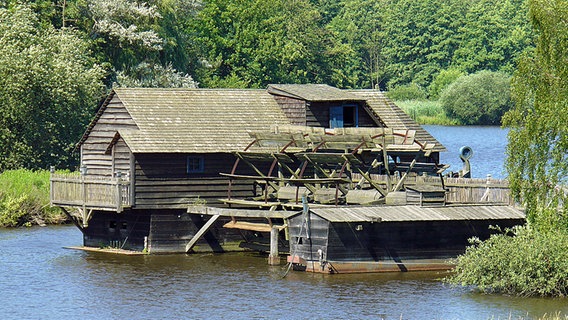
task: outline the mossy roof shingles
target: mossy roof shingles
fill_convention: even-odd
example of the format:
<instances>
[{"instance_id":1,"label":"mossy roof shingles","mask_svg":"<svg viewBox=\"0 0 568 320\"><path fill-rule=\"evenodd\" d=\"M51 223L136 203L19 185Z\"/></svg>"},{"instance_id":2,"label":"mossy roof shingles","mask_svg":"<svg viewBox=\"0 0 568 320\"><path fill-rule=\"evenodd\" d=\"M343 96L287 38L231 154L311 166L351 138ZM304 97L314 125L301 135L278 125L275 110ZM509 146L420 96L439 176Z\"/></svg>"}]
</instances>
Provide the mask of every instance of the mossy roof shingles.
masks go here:
<instances>
[{"instance_id":1,"label":"mossy roof shingles","mask_svg":"<svg viewBox=\"0 0 568 320\"><path fill-rule=\"evenodd\" d=\"M138 130L127 129L118 129L119 133L134 153L208 153L241 151L252 141L249 132L268 131L273 125L289 125L290 122L274 98L273 94L279 94L309 101L364 101L388 128L406 130L415 130L418 141L425 143L436 143L435 151L446 151L444 147L425 130L377 90L342 90L325 85L309 84L305 85L269 85L268 90L260 89L170 89L148 88L116 88L109 96L79 143L83 143L111 100L121 102L132 118Z\"/></svg>"},{"instance_id":2,"label":"mossy roof shingles","mask_svg":"<svg viewBox=\"0 0 568 320\"><path fill-rule=\"evenodd\" d=\"M339 89L325 84L270 84L267 89L268 92L276 95L280 95L302 100L313 102L338 101L355 101L362 100L357 96L352 94L348 91Z\"/></svg>"},{"instance_id":3,"label":"mossy roof shingles","mask_svg":"<svg viewBox=\"0 0 568 320\"><path fill-rule=\"evenodd\" d=\"M185 153L196 152L203 153L226 152L243 150L252 140L248 132L267 130L274 125L290 124L288 120L271 95L264 90L222 89L115 89L115 93L125 106L140 130L118 131L134 153Z\"/></svg>"}]
</instances>

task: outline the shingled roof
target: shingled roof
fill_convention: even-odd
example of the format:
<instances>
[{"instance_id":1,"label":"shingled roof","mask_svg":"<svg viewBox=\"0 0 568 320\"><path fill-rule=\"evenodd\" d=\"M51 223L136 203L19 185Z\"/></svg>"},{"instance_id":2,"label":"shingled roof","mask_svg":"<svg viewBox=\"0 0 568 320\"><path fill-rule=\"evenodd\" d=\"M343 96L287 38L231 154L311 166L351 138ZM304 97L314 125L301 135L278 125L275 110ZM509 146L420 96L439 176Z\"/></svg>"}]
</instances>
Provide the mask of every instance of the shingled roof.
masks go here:
<instances>
[{"instance_id":1,"label":"shingled roof","mask_svg":"<svg viewBox=\"0 0 568 320\"><path fill-rule=\"evenodd\" d=\"M135 126L127 128L117 128L119 135L134 153L207 153L241 151L251 142L250 132L268 131L272 126L289 125L290 122L274 98L273 94L293 96L308 101L364 101L382 122L391 129L416 130L416 137L419 141L427 143L436 143L435 151L446 151L440 143L377 90L342 90L325 85L313 84L305 85L271 85L267 90L259 89L173 89L151 88L116 88L108 96L78 145L84 142L99 119L111 102L119 100L133 119Z\"/></svg>"},{"instance_id":2,"label":"shingled roof","mask_svg":"<svg viewBox=\"0 0 568 320\"><path fill-rule=\"evenodd\" d=\"M458 206L429 207L413 206L365 206L361 207L355 206L350 206L327 208L320 208L314 207L310 209L314 213L327 220L333 222L373 222L380 221L384 222L419 221L436 221L459 220L489 220L512 219L525 219L525 214L523 210L511 206L501 205L475 205L463 206Z\"/></svg>"},{"instance_id":3,"label":"shingled roof","mask_svg":"<svg viewBox=\"0 0 568 320\"><path fill-rule=\"evenodd\" d=\"M267 91L272 94L290 97L296 99L313 102L336 101L360 101L362 99L356 95L354 95L345 90L343 90L323 84L272 84L268 86Z\"/></svg>"},{"instance_id":4,"label":"shingled roof","mask_svg":"<svg viewBox=\"0 0 568 320\"><path fill-rule=\"evenodd\" d=\"M113 90L132 117L140 130L123 130L118 132L134 153L191 153L226 152L243 150L252 140L248 132L267 130L273 125L289 124L288 119L272 97L264 90L244 89L157 89L141 88L131 89L121 88Z\"/></svg>"}]
</instances>

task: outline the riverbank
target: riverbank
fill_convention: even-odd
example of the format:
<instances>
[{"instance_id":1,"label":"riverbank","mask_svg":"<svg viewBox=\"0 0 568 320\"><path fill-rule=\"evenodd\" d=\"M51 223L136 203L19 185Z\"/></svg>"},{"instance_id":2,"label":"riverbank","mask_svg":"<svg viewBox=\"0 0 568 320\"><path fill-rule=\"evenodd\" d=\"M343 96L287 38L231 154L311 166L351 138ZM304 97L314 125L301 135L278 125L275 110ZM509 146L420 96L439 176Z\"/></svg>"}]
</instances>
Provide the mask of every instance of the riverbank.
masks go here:
<instances>
[{"instance_id":1,"label":"riverbank","mask_svg":"<svg viewBox=\"0 0 568 320\"><path fill-rule=\"evenodd\" d=\"M50 224L63 224L68 222L67 217L57 208L50 206L49 187L49 179L50 173L46 170L34 171L23 169L17 170L8 170L0 174L0 227L16 227L37 225L44 226Z\"/></svg>"}]
</instances>

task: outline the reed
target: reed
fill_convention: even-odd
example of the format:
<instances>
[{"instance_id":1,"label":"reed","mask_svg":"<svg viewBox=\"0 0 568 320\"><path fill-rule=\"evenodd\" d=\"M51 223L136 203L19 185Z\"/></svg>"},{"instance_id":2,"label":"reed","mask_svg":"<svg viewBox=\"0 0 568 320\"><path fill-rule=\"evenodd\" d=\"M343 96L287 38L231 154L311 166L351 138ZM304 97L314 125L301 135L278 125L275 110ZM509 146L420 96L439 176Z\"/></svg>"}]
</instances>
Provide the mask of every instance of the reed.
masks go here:
<instances>
[{"instance_id":1,"label":"reed","mask_svg":"<svg viewBox=\"0 0 568 320\"><path fill-rule=\"evenodd\" d=\"M458 125L462 124L458 120L449 118L446 114L440 103L438 101L420 100L405 100L403 101L395 101L396 106L397 105L414 120L421 124L436 125Z\"/></svg>"},{"instance_id":2,"label":"reed","mask_svg":"<svg viewBox=\"0 0 568 320\"><path fill-rule=\"evenodd\" d=\"M56 208L50 207L49 190L49 181L50 173L46 170L35 171L23 169L13 170L5 171L0 174L0 227L12 227L51 224L58 224L66 221L66 217Z\"/></svg>"}]
</instances>

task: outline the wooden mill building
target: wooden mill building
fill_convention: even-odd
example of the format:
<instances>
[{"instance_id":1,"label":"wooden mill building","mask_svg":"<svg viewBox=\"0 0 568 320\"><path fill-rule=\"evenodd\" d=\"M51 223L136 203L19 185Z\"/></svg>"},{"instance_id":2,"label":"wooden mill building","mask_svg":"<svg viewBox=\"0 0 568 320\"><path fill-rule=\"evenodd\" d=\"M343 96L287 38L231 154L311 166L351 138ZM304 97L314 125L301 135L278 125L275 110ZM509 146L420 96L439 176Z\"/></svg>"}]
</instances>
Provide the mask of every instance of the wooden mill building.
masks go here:
<instances>
[{"instance_id":1,"label":"wooden mill building","mask_svg":"<svg viewBox=\"0 0 568 320\"><path fill-rule=\"evenodd\" d=\"M84 236L84 245L88 247L112 247L156 253L204 251L222 252L267 245L265 234L274 228L280 230L281 251L293 245L289 232L299 232L297 218L303 211L301 196L315 209L314 214L333 223L351 219L331 217L327 210L349 205L399 203L403 192L406 204L413 201L421 206L423 202L445 203L448 188L441 174L445 168L439 164L439 155L445 148L377 90L342 90L325 85L309 84L305 85L271 85L266 89L179 89L115 88L103 103L78 144L81 157L80 174L51 174L51 203L60 207L71 217ZM520 214L507 209L486 217L480 225L502 221L517 223L523 219ZM436 181L436 187L423 187L415 181L425 181L427 175ZM358 214L358 219L376 223L370 215ZM439 214L430 212L430 216L439 218ZM381 183L379 177L387 175Z\"/></svg>"}]
</instances>

